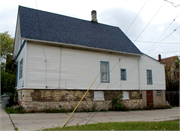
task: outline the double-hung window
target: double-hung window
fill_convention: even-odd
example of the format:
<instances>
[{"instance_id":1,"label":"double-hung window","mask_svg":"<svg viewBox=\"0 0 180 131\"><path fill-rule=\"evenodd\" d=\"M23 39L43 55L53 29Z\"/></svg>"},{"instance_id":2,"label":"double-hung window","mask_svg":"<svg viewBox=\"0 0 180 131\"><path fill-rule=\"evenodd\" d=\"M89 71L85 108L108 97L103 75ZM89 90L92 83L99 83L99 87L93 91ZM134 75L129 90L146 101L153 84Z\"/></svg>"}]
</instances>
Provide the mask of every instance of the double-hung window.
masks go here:
<instances>
[{"instance_id":1,"label":"double-hung window","mask_svg":"<svg viewBox=\"0 0 180 131\"><path fill-rule=\"evenodd\" d=\"M110 77L109 66L109 62L101 61L100 63L101 77L101 82L105 83L109 83L110 81Z\"/></svg>"},{"instance_id":2,"label":"double-hung window","mask_svg":"<svg viewBox=\"0 0 180 131\"><path fill-rule=\"evenodd\" d=\"M153 84L152 75L152 70L147 69L147 84L149 84L149 85Z\"/></svg>"},{"instance_id":3,"label":"double-hung window","mask_svg":"<svg viewBox=\"0 0 180 131\"><path fill-rule=\"evenodd\" d=\"M19 67L19 80L22 76L23 72L23 58L20 62Z\"/></svg>"},{"instance_id":4,"label":"double-hung window","mask_svg":"<svg viewBox=\"0 0 180 131\"><path fill-rule=\"evenodd\" d=\"M127 80L126 71L126 69L121 69L121 80Z\"/></svg>"}]
</instances>

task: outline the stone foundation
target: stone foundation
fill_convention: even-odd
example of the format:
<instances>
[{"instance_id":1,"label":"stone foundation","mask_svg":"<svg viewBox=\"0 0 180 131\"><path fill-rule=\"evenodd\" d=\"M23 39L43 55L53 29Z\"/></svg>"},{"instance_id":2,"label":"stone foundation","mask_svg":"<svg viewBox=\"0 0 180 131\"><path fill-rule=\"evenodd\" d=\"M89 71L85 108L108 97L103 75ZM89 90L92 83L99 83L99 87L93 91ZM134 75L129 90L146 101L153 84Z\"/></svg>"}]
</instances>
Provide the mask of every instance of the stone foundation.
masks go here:
<instances>
[{"instance_id":1,"label":"stone foundation","mask_svg":"<svg viewBox=\"0 0 180 131\"><path fill-rule=\"evenodd\" d=\"M133 100L129 99L131 100L123 100L123 105L124 105L129 108L132 109L136 109L141 108L142 110L143 106L142 99L131 99Z\"/></svg>"},{"instance_id":2,"label":"stone foundation","mask_svg":"<svg viewBox=\"0 0 180 131\"><path fill-rule=\"evenodd\" d=\"M72 110L74 109L86 91L82 90L58 90L40 89L28 90L23 89L18 91L19 95L21 90L22 94L22 97L24 94L22 105L27 111L34 110L38 110L38 111L46 109L55 109ZM111 107L110 103L112 98L113 97L117 98L121 95L121 91L114 91L112 90L108 91L104 91L104 100L94 101L94 91L90 90L85 97L79 106L77 110L81 111L86 110L98 110L100 109L105 110L109 110ZM142 99L142 92L140 91L129 91L129 100L123 100L123 104L131 109L135 109L144 107L143 106Z\"/></svg>"}]
</instances>

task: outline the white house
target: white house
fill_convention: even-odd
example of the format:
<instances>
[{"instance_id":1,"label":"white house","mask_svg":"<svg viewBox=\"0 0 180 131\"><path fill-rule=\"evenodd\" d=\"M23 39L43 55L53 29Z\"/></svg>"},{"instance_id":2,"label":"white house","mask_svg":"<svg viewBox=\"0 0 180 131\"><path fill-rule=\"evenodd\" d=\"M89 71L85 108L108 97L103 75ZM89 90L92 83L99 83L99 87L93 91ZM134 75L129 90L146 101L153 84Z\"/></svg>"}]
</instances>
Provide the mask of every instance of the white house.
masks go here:
<instances>
[{"instance_id":1,"label":"white house","mask_svg":"<svg viewBox=\"0 0 180 131\"><path fill-rule=\"evenodd\" d=\"M62 108L72 110L79 101L85 92L89 87L95 78L97 78L90 90L80 105L79 110L96 108L97 109L101 108L106 110L110 107L109 103L113 97L119 97L121 93L123 93L124 104L130 108L140 108L148 106L156 106L165 105L165 76L164 65L158 61L140 52L139 50L119 28L103 24L97 22L96 11L91 11L92 21L88 21L61 15L19 6L17 21L13 56L16 60L17 65L16 80L16 85L19 95L19 100L24 96L22 104L26 110L41 110L45 108Z\"/></svg>"}]
</instances>

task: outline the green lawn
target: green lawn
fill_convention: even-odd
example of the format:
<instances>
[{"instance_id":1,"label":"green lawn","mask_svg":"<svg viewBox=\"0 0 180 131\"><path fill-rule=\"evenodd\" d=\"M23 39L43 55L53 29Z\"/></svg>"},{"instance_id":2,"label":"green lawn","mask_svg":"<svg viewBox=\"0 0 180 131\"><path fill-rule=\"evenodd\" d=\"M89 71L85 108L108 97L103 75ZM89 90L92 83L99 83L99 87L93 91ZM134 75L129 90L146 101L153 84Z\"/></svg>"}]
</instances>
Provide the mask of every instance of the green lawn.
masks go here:
<instances>
[{"instance_id":1,"label":"green lawn","mask_svg":"<svg viewBox=\"0 0 180 131\"><path fill-rule=\"evenodd\" d=\"M44 129L44 131L49 130L114 130L112 129L117 130L179 130L179 119L175 120L168 121L154 122L115 122L105 123L91 124L79 126L72 126L66 127L62 129L60 127L47 129Z\"/></svg>"}]
</instances>

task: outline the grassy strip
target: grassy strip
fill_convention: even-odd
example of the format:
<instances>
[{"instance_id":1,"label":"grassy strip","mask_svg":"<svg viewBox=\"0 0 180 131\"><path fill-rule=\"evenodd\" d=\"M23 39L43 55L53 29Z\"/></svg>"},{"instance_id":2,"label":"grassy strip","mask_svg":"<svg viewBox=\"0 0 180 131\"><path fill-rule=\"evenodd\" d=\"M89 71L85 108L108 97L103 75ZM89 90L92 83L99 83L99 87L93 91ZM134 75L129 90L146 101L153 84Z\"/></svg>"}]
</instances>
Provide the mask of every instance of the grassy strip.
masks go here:
<instances>
[{"instance_id":1,"label":"grassy strip","mask_svg":"<svg viewBox=\"0 0 180 131\"><path fill-rule=\"evenodd\" d=\"M92 124L77 126L71 126L63 128L63 129L59 127L55 128L45 129L42 131L53 130L179 130L179 119L175 120L168 121L152 122L114 122L104 123Z\"/></svg>"},{"instance_id":2,"label":"grassy strip","mask_svg":"<svg viewBox=\"0 0 180 131\"><path fill-rule=\"evenodd\" d=\"M8 114L12 124L15 130L18 131L18 129L14 124L9 114Z\"/></svg>"},{"instance_id":3,"label":"grassy strip","mask_svg":"<svg viewBox=\"0 0 180 131\"><path fill-rule=\"evenodd\" d=\"M26 113L43 113L41 112L46 113L66 113L71 112L69 113L73 112L71 110L67 110L63 108L64 109L49 109L49 108L41 110L34 110L26 111L21 105L20 110L16 109L12 108L14 107L9 107L5 108L6 113L8 114L12 114L19 113L17 114ZM149 110L164 109L169 109L173 107L169 106L165 105L167 106L161 106L153 108L155 107L146 107L142 109L140 108L136 109L132 109L130 110L130 109L126 107L122 108L124 109L119 111L128 111L141 110ZM94 109L90 110L74 111L76 112L96 112L96 110ZM100 112L106 111L104 110L100 110ZM109 111L115 111L110 109L109 109Z\"/></svg>"}]
</instances>

